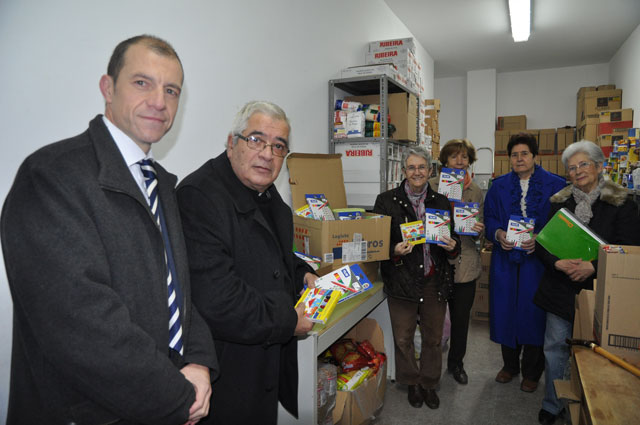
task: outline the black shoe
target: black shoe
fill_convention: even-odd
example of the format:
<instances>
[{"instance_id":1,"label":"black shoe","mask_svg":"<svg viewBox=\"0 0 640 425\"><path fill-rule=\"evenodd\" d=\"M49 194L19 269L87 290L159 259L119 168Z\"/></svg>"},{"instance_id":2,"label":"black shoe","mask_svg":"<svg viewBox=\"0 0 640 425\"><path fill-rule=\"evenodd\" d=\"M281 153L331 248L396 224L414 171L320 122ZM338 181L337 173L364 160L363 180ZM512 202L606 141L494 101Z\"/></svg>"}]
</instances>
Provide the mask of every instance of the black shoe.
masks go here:
<instances>
[{"instance_id":1,"label":"black shoe","mask_svg":"<svg viewBox=\"0 0 640 425\"><path fill-rule=\"evenodd\" d=\"M454 379L459 383L465 386L468 382L468 377L463 367L455 367L451 369L448 370L452 373Z\"/></svg>"},{"instance_id":2,"label":"black shoe","mask_svg":"<svg viewBox=\"0 0 640 425\"><path fill-rule=\"evenodd\" d=\"M419 386L420 385L409 385L408 388L408 398L409 404L415 408L419 408L422 406L423 402L423 397L420 391Z\"/></svg>"},{"instance_id":3,"label":"black shoe","mask_svg":"<svg viewBox=\"0 0 640 425\"><path fill-rule=\"evenodd\" d=\"M556 419L559 415L555 415L543 409L540 409L539 413L538 418L539 423L545 425L553 425Z\"/></svg>"},{"instance_id":4,"label":"black shoe","mask_svg":"<svg viewBox=\"0 0 640 425\"><path fill-rule=\"evenodd\" d=\"M420 388L422 393L422 396L426 405L430 408L433 409L437 409L439 406L439 398L435 390L436 389L426 389Z\"/></svg>"}]
</instances>

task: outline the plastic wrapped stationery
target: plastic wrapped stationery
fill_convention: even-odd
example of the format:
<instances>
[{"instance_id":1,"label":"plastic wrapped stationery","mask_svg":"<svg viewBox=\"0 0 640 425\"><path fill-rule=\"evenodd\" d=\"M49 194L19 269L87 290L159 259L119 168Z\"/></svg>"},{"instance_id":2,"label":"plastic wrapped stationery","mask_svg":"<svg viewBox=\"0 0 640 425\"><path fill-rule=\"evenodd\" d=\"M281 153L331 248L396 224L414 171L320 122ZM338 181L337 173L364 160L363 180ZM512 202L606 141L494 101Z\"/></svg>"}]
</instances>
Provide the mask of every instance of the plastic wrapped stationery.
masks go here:
<instances>
[{"instance_id":1,"label":"plastic wrapped stationery","mask_svg":"<svg viewBox=\"0 0 640 425\"><path fill-rule=\"evenodd\" d=\"M514 249L523 250L522 243L532 238L535 224L535 219L526 217L512 215L509 220L507 233L506 236L507 241L514 242Z\"/></svg>"},{"instance_id":2,"label":"plastic wrapped stationery","mask_svg":"<svg viewBox=\"0 0 640 425\"><path fill-rule=\"evenodd\" d=\"M478 221L478 217L480 210L479 203L474 203L454 202L454 230L460 235L468 235L477 236L478 232L472 231L473 227Z\"/></svg>"},{"instance_id":3,"label":"plastic wrapped stationery","mask_svg":"<svg viewBox=\"0 0 640 425\"><path fill-rule=\"evenodd\" d=\"M450 229L451 221L450 212L447 210L431 209L427 208L425 211L425 235L426 243L437 244L445 244L441 241L443 236L451 237L451 233Z\"/></svg>"},{"instance_id":4,"label":"plastic wrapped stationery","mask_svg":"<svg viewBox=\"0 0 640 425\"><path fill-rule=\"evenodd\" d=\"M342 294L339 290L324 289L316 287L317 288L307 288L302 295L296 304L296 308L299 304L303 303L305 310L305 315L310 321L323 324L326 323L338 302Z\"/></svg>"},{"instance_id":5,"label":"plastic wrapped stationery","mask_svg":"<svg viewBox=\"0 0 640 425\"><path fill-rule=\"evenodd\" d=\"M438 188L438 192L446 196L451 200L461 201L465 174L465 170L461 170L450 168L442 168Z\"/></svg>"},{"instance_id":6,"label":"plastic wrapped stationery","mask_svg":"<svg viewBox=\"0 0 640 425\"><path fill-rule=\"evenodd\" d=\"M328 289L333 290L338 290L342 295L339 301L340 303L370 289L373 285L361 269L356 263L351 265L347 265L326 274L317 279L315 283L316 288Z\"/></svg>"},{"instance_id":7,"label":"plastic wrapped stationery","mask_svg":"<svg viewBox=\"0 0 640 425\"><path fill-rule=\"evenodd\" d=\"M335 220L335 218L328 201L324 194L306 194L305 197L314 219L324 221Z\"/></svg>"},{"instance_id":8,"label":"plastic wrapped stationery","mask_svg":"<svg viewBox=\"0 0 640 425\"><path fill-rule=\"evenodd\" d=\"M413 245L422 244L426 242L425 235L425 229L424 222L420 220L416 221L400 224L403 241L408 242Z\"/></svg>"},{"instance_id":9,"label":"plastic wrapped stationery","mask_svg":"<svg viewBox=\"0 0 640 425\"><path fill-rule=\"evenodd\" d=\"M305 254L301 252L297 251L294 251L294 254L298 257L303 260L310 266L315 270L319 270L321 262L322 261L320 257L314 256L309 254Z\"/></svg>"}]
</instances>

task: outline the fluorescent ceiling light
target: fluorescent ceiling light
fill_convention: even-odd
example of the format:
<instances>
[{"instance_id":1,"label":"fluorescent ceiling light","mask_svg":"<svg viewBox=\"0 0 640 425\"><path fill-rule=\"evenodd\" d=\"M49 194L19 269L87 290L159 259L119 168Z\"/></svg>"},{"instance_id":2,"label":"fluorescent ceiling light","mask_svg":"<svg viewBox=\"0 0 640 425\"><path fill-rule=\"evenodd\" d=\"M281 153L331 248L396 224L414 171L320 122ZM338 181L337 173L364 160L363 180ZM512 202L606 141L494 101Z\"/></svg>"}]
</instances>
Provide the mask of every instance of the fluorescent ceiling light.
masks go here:
<instances>
[{"instance_id":1,"label":"fluorescent ceiling light","mask_svg":"<svg viewBox=\"0 0 640 425\"><path fill-rule=\"evenodd\" d=\"M530 34L530 0L509 0L509 9L512 33L512 36L515 42L520 42L527 41Z\"/></svg>"}]
</instances>

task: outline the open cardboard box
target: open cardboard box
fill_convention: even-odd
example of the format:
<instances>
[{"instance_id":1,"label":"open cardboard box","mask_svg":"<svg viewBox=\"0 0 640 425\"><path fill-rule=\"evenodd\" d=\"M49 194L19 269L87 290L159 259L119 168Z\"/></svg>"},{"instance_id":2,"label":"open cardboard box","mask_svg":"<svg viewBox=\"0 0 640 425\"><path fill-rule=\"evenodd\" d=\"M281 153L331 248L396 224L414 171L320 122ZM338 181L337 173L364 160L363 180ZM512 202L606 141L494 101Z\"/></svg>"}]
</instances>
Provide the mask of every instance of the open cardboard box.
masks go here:
<instances>
[{"instance_id":1,"label":"open cardboard box","mask_svg":"<svg viewBox=\"0 0 640 425\"><path fill-rule=\"evenodd\" d=\"M335 425L356 425L369 424L375 416L379 413L383 406L386 387L386 361L376 375L371 376L353 391L337 391L336 405L333 411L333 421ZM358 341L369 340L377 352L385 352L383 331L374 319L364 318L342 337Z\"/></svg>"},{"instance_id":2,"label":"open cardboard box","mask_svg":"<svg viewBox=\"0 0 640 425\"><path fill-rule=\"evenodd\" d=\"M322 221L301 217L294 214L294 238L298 251L322 258L321 268L327 267L339 259L344 263L379 261L389 259L390 228L391 218L387 216L379 218L368 218L357 220L348 220ZM306 204L305 194L325 194L331 209L346 208L347 204L342 167L341 154L315 154L293 153L287 157L287 165L289 170L293 209L300 208ZM343 247L344 243L351 243L348 257L344 257ZM354 247L353 241L358 238L364 242ZM366 213L365 216L373 216L377 214Z\"/></svg>"}]
</instances>

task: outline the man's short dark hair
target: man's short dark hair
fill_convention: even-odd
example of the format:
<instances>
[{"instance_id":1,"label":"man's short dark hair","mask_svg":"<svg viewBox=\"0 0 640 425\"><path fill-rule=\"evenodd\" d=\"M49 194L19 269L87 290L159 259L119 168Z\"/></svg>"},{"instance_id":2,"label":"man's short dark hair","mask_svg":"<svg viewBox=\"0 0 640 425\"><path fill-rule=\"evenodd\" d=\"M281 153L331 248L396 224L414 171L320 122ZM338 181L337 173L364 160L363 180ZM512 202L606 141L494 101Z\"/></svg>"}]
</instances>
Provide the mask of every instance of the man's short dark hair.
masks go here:
<instances>
[{"instance_id":1,"label":"man's short dark hair","mask_svg":"<svg viewBox=\"0 0 640 425\"><path fill-rule=\"evenodd\" d=\"M534 157L538 155L538 146L537 141L534 135L529 133L519 133L510 137L507 147L508 154L510 157L513 147L519 144L524 144L528 146L530 151Z\"/></svg>"},{"instance_id":2,"label":"man's short dark hair","mask_svg":"<svg viewBox=\"0 0 640 425\"><path fill-rule=\"evenodd\" d=\"M106 74L113 78L114 86L120 73L125 63L125 55L130 46L137 44L143 44L156 53L160 55L175 58L180 64L182 69L182 64L174 48L166 41L156 36L144 34L132 37L119 43L114 50L109 62Z\"/></svg>"}]
</instances>

